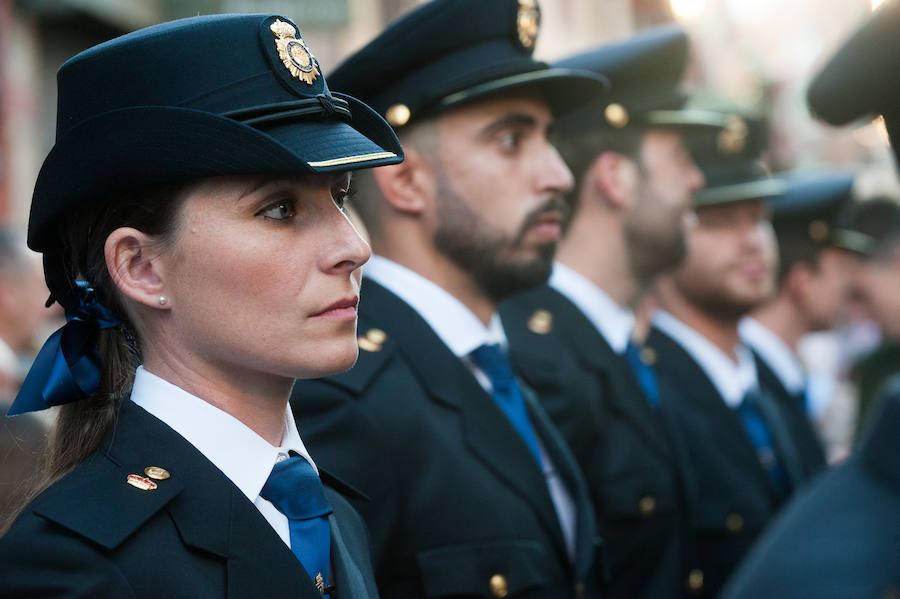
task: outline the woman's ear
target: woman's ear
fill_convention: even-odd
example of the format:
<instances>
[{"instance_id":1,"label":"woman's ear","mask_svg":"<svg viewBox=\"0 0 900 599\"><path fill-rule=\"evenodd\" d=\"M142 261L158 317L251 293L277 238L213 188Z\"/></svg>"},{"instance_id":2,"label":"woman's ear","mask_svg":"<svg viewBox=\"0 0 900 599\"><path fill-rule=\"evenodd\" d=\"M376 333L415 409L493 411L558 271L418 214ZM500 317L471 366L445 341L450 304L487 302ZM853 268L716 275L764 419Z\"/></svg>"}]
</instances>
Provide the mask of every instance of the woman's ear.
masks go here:
<instances>
[{"instance_id":1,"label":"woman's ear","mask_svg":"<svg viewBox=\"0 0 900 599\"><path fill-rule=\"evenodd\" d=\"M375 168L372 172L376 182L387 204L396 211L412 215L421 214L427 208L432 188L432 176L429 164L422 154L412 147L404 147L405 157L403 163Z\"/></svg>"},{"instance_id":2,"label":"woman's ear","mask_svg":"<svg viewBox=\"0 0 900 599\"><path fill-rule=\"evenodd\" d=\"M134 228L123 227L115 230L108 236L105 245L105 260L113 281L124 295L134 301L147 306L160 309L167 309L170 303L165 294L164 283L156 252L148 251L153 247L154 238Z\"/></svg>"}]
</instances>

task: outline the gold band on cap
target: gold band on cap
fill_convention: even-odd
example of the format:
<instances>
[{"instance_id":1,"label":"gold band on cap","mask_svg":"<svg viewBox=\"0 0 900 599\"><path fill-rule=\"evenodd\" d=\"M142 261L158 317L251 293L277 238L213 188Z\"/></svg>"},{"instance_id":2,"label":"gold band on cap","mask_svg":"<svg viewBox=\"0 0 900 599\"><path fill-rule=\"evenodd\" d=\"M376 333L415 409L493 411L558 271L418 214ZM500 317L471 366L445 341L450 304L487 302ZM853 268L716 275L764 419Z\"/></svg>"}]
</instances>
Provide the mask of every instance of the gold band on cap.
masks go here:
<instances>
[{"instance_id":1,"label":"gold band on cap","mask_svg":"<svg viewBox=\"0 0 900 599\"><path fill-rule=\"evenodd\" d=\"M387 158L397 157L395 153L386 151L367 154L338 158L321 161L314 161L306 163L311 167L325 167L356 163Z\"/></svg>"}]
</instances>

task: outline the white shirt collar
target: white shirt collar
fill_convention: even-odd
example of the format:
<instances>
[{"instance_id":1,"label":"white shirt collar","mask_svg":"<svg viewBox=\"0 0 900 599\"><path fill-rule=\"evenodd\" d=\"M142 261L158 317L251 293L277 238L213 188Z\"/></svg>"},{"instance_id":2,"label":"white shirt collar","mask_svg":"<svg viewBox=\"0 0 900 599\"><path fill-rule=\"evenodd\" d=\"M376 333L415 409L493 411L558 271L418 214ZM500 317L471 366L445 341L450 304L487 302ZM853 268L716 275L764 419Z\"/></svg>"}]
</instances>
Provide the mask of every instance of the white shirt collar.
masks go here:
<instances>
[{"instance_id":1,"label":"white shirt collar","mask_svg":"<svg viewBox=\"0 0 900 599\"><path fill-rule=\"evenodd\" d=\"M752 354L746 346L739 343L736 347L737 362L733 361L710 341L665 311L657 310L653 317L653 324L670 336L685 349L704 371L728 406L734 408L739 406L747 392L757 387L757 374Z\"/></svg>"},{"instance_id":2,"label":"white shirt collar","mask_svg":"<svg viewBox=\"0 0 900 599\"><path fill-rule=\"evenodd\" d=\"M499 317L495 314L487 327L460 301L441 287L408 268L381 256L373 255L365 267L365 276L385 287L414 309L427 323L457 357L465 357L479 346L486 343L499 343L505 347L506 339Z\"/></svg>"},{"instance_id":3,"label":"white shirt collar","mask_svg":"<svg viewBox=\"0 0 900 599\"><path fill-rule=\"evenodd\" d=\"M635 320L632 312L619 306L608 294L590 280L563 264L556 262L549 280L549 285L573 302L595 326L617 354L623 354L633 330Z\"/></svg>"},{"instance_id":4,"label":"white shirt collar","mask_svg":"<svg viewBox=\"0 0 900 599\"><path fill-rule=\"evenodd\" d=\"M284 436L280 447L273 446L243 423L224 411L140 367L136 371L131 400L168 425L195 447L230 479L248 498L251 502L255 502L279 456L295 451L316 467L301 439L289 405L285 409Z\"/></svg>"},{"instance_id":5,"label":"white shirt collar","mask_svg":"<svg viewBox=\"0 0 900 599\"><path fill-rule=\"evenodd\" d=\"M786 343L773 331L750 317L746 317L739 323L739 334L744 343L754 349L775 374L789 393L796 394L804 391L806 377L802 365Z\"/></svg>"}]
</instances>

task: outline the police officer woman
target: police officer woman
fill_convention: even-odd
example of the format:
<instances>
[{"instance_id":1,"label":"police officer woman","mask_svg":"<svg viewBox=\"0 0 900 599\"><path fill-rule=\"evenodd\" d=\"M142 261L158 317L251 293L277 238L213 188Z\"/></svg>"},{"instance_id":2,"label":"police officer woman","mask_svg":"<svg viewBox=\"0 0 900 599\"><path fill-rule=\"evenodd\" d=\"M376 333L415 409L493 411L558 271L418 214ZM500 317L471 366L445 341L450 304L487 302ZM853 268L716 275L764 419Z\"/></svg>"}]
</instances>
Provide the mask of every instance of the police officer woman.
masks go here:
<instances>
[{"instance_id":1,"label":"police officer woman","mask_svg":"<svg viewBox=\"0 0 900 599\"><path fill-rule=\"evenodd\" d=\"M370 252L342 211L351 169L398 163L403 154L390 127L359 100L329 92L319 64L297 28L287 18L271 15L218 15L171 22L128 34L78 54L60 68L57 140L42 168L34 193L28 232L28 246L42 253L51 299L65 307L68 323L43 347L11 411L11 415L61 405L43 479L0 543L0 597L375 597L364 525L340 494L353 491L315 467L300 438L287 401L294 378L325 376L349 368L356 358L356 311L360 268Z\"/></svg>"}]
</instances>

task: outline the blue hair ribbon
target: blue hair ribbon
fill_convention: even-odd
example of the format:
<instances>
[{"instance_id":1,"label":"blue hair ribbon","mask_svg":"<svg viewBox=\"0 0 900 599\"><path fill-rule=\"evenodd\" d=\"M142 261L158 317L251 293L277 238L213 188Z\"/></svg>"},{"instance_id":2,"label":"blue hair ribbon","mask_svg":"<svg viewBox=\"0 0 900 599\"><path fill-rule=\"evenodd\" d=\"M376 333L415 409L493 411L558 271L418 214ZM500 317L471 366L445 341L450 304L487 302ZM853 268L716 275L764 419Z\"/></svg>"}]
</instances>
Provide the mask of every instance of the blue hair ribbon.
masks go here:
<instances>
[{"instance_id":1,"label":"blue hair ribbon","mask_svg":"<svg viewBox=\"0 0 900 599\"><path fill-rule=\"evenodd\" d=\"M101 363L96 344L96 334L101 329L111 328L120 324L105 306L97 301L93 290L86 281L77 281L75 289L61 303L65 308L67 323L50 336L37 355L13 404L6 416L11 416L36 411L82 399L94 393L99 386L101 375Z\"/></svg>"}]
</instances>

